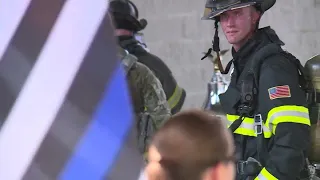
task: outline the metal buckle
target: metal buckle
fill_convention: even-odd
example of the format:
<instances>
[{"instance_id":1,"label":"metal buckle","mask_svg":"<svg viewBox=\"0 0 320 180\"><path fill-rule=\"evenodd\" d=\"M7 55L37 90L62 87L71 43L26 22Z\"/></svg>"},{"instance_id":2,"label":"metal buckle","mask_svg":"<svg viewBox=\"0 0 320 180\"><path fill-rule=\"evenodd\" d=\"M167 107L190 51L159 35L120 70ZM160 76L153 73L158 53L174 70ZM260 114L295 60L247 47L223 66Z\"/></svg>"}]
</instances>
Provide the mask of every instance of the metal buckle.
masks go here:
<instances>
[{"instance_id":1,"label":"metal buckle","mask_svg":"<svg viewBox=\"0 0 320 180\"><path fill-rule=\"evenodd\" d=\"M236 164L236 168L237 172L239 175L243 175L245 173L244 170L247 163L247 161L238 161Z\"/></svg>"},{"instance_id":2,"label":"metal buckle","mask_svg":"<svg viewBox=\"0 0 320 180\"><path fill-rule=\"evenodd\" d=\"M256 135L261 135L263 133L263 129L262 118L261 114L258 114L254 116L254 127Z\"/></svg>"}]
</instances>

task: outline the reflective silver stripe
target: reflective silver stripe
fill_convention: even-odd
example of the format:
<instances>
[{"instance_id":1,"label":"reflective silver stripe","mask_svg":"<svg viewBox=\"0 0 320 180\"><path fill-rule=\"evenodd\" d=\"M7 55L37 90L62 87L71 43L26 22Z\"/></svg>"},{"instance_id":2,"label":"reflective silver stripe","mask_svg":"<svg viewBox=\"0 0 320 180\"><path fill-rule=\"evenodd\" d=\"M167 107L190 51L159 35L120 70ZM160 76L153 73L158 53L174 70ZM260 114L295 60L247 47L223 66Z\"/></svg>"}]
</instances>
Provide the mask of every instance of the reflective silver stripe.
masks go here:
<instances>
[{"instance_id":1,"label":"reflective silver stripe","mask_svg":"<svg viewBox=\"0 0 320 180\"><path fill-rule=\"evenodd\" d=\"M275 113L269 118L269 121L267 121L269 124L270 130L273 131L273 127L274 127L273 121L277 118L283 116L293 116L305 118L309 119L309 114L305 112L300 112L293 110L289 110L287 111L283 111Z\"/></svg>"},{"instance_id":2,"label":"reflective silver stripe","mask_svg":"<svg viewBox=\"0 0 320 180\"><path fill-rule=\"evenodd\" d=\"M255 127L254 124L246 123L247 122L242 122L240 126L238 127L241 128L242 128L255 131ZM271 131L267 126L263 125L263 131L266 132L271 132ZM226 123L228 123L228 127L229 126L233 123L229 121Z\"/></svg>"},{"instance_id":3,"label":"reflective silver stripe","mask_svg":"<svg viewBox=\"0 0 320 180\"><path fill-rule=\"evenodd\" d=\"M257 177L256 179L263 180L268 180L268 178L266 178L261 172Z\"/></svg>"},{"instance_id":4,"label":"reflective silver stripe","mask_svg":"<svg viewBox=\"0 0 320 180\"><path fill-rule=\"evenodd\" d=\"M306 112L300 112L292 110L288 111L283 111L275 113L269 118L269 122L271 125L274 120L275 119L280 116L295 116L309 119L309 114Z\"/></svg>"}]
</instances>

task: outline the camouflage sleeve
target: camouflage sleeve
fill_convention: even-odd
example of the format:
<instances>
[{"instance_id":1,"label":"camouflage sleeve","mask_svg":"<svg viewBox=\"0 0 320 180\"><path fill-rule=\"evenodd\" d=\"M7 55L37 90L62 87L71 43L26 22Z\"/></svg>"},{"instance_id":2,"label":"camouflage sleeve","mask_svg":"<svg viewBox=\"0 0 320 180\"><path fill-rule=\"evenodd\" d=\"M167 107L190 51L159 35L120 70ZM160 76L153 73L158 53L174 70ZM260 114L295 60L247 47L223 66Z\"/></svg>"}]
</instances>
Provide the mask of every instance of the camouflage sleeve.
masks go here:
<instances>
[{"instance_id":1,"label":"camouflage sleeve","mask_svg":"<svg viewBox=\"0 0 320 180\"><path fill-rule=\"evenodd\" d=\"M142 79L141 83L142 90L144 97L143 99L146 111L150 116L157 130L171 115L171 113L164 91L160 82L153 73L148 67L140 63L137 63L137 67L139 70Z\"/></svg>"}]
</instances>

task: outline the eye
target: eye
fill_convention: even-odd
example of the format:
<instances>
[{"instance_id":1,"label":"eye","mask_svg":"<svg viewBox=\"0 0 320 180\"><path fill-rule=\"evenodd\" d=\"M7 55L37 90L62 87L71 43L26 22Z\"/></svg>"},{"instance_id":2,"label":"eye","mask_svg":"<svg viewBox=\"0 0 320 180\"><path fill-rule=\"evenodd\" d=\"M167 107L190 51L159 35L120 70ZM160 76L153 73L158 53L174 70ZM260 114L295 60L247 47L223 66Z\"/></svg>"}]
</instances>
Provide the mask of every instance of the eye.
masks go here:
<instances>
[{"instance_id":1,"label":"eye","mask_svg":"<svg viewBox=\"0 0 320 180\"><path fill-rule=\"evenodd\" d=\"M235 14L237 17L241 16L242 14L242 12L240 11L236 11Z\"/></svg>"},{"instance_id":2,"label":"eye","mask_svg":"<svg viewBox=\"0 0 320 180\"><path fill-rule=\"evenodd\" d=\"M220 20L227 20L228 19L228 15L224 13L220 15Z\"/></svg>"}]
</instances>

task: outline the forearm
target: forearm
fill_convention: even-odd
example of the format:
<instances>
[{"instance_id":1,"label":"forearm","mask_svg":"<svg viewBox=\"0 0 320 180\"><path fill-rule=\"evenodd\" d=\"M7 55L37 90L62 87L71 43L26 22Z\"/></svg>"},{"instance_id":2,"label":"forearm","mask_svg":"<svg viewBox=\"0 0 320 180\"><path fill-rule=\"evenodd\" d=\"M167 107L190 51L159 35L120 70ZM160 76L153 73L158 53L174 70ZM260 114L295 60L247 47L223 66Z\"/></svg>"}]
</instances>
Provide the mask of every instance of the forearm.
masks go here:
<instances>
[{"instance_id":1,"label":"forearm","mask_svg":"<svg viewBox=\"0 0 320 180\"><path fill-rule=\"evenodd\" d=\"M260 172L259 176L270 176L266 179L270 179L293 180L298 178L300 173L304 167L305 163L305 153L309 145L310 141L310 137L309 126L303 124L293 123L280 123L277 127L273 145L269 153L268 159L264 169Z\"/></svg>"}]
</instances>

